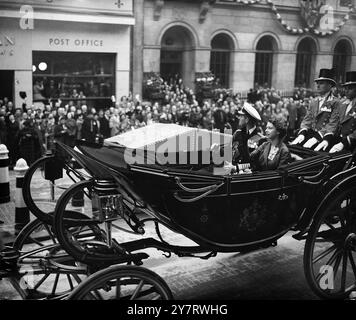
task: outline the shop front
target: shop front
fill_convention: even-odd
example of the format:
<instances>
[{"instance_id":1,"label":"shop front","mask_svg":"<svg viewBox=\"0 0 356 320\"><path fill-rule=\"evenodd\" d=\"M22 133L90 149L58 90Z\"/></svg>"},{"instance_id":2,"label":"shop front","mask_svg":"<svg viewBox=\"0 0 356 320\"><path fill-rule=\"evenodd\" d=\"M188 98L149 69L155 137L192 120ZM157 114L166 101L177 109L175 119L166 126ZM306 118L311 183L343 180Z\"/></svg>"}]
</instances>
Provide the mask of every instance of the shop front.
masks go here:
<instances>
[{"instance_id":1,"label":"shop front","mask_svg":"<svg viewBox=\"0 0 356 320\"><path fill-rule=\"evenodd\" d=\"M33 28L24 28L18 11L14 8L4 9L0 15L0 77L6 79L6 84L0 93L0 98L7 95L19 108L25 101L28 105L60 100L64 102L73 100L74 104L86 104L90 107L104 108L110 106L112 102L121 97L129 94L130 86L130 39L131 27L134 23L132 1L128 0L120 2L125 7L124 16L119 15L122 8L115 7L119 12L111 11L100 18L100 14L93 15L92 10L79 14L65 14L55 8L49 8L47 13L34 8L34 21ZM75 11L70 6L67 11Z\"/></svg>"}]
</instances>

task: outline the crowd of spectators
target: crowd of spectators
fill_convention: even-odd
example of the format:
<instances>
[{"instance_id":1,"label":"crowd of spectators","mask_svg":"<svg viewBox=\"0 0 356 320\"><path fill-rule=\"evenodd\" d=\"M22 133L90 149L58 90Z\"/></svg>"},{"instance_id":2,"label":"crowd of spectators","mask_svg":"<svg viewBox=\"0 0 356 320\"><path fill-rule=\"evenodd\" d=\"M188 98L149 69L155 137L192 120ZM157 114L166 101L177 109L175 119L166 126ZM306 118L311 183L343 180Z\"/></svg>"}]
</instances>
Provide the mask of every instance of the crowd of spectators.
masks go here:
<instances>
[{"instance_id":1,"label":"crowd of spectators","mask_svg":"<svg viewBox=\"0 0 356 320\"><path fill-rule=\"evenodd\" d=\"M10 167L14 166L18 158L24 158L30 165L47 150L51 149L55 140L74 146L76 139L84 139L90 142L94 142L132 130L155 123L171 123L211 130L215 129L222 131L229 128L234 132L238 127L238 118L237 113L244 103L244 99L238 94L233 94L229 91L220 93L215 99L204 99L199 101L193 90L184 87L182 82L179 78L177 81L165 82L162 98L158 101L142 101L140 97L131 95L125 97L105 108L90 108L82 101L75 100L67 102L56 101L46 105L42 104L16 106L6 97L0 100L0 143L6 145L9 151ZM250 91L247 97L247 101L254 104L263 119L260 130L262 134L268 119L272 116L282 116L289 120L289 137L293 136L305 115L311 94L304 90L298 90L290 97L281 97L277 90L262 88L258 88Z\"/></svg>"}]
</instances>

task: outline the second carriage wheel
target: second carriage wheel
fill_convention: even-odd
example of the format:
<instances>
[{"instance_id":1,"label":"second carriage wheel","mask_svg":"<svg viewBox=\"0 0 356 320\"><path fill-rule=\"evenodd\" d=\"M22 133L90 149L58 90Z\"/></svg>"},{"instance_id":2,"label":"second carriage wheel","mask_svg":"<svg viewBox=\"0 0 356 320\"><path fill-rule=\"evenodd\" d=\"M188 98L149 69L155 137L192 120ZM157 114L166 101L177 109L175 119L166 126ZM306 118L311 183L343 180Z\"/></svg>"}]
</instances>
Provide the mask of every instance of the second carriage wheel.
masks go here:
<instances>
[{"instance_id":1,"label":"second carriage wheel","mask_svg":"<svg viewBox=\"0 0 356 320\"><path fill-rule=\"evenodd\" d=\"M23 180L23 185L22 187L24 200L28 208L35 216L41 220L51 224L54 210L57 201L63 192L80 179L73 174L74 171L66 170L70 168L68 163L54 156L46 156L36 161L27 171ZM84 177L85 171L81 172L78 168L74 172Z\"/></svg>"},{"instance_id":2,"label":"second carriage wheel","mask_svg":"<svg viewBox=\"0 0 356 320\"><path fill-rule=\"evenodd\" d=\"M341 191L339 195L327 203L326 208L313 222L306 240L304 255L304 268L307 281L315 294L324 299L347 299L352 292L356 291L356 186L347 190Z\"/></svg>"},{"instance_id":3,"label":"second carriage wheel","mask_svg":"<svg viewBox=\"0 0 356 320\"><path fill-rule=\"evenodd\" d=\"M80 283L88 276L88 267L77 262L62 249L52 230L52 226L35 219L30 223L20 232L13 245L13 249L18 252L19 257L17 261L18 274L10 280L23 299L33 300L34 299L57 299L67 295ZM101 239L101 231L94 228L83 230L77 230L76 237L84 241L87 239ZM75 212L67 212L67 214L73 218L80 218L83 217Z\"/></svg>"},{"instance_id":4,"label":"second carriage wheel","mask_svg":"<svg viewBox=\"0 0 356 320\"><path fill-rule=\"evenodd\" d=\"M92 275L86 281L82 283L69 295L68 299L73 300L158 300L172 300L173 296L171 291L165 281L155 273L142 267L130 266L111 266Z\"/></svg>"},{"instance_id":5,"label":"second carriage wheel","mask_svg":"<svg viewBox=\"0 0 356 320\"><path fill-rule=\"evenodd\" d=\"M92 206L92 201L91 197L94 183L90 181L82 181L70 187L60 198L57 204L53 221L55 234L63 248L73 257L78 261L89 265L96 268L104 268L110 265L117 264L126 264L132 262L130 259L131 255L113 239L111 246L106 240L100 241L78 241L73 235L73 227L82 228L90 226L100 228L101 224L96 218L97 212ZM84 202L82 212L86 215L81 219L65 219L65 212L69 210L76 210L72 205L72 199L79 193L84 193Z\"/></svg>"}]
</instances>

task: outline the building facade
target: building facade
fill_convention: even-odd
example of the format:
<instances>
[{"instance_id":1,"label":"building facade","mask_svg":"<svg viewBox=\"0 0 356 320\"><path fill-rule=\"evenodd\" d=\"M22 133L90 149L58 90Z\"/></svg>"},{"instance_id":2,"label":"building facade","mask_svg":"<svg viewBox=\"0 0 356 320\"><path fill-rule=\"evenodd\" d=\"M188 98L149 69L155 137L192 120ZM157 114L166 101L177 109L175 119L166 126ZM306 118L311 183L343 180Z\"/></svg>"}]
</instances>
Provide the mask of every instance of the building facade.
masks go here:
<instances>
[{"instance_id":1,"label":"building facade","mask_svg":"<svg viewBox=\"0 0 356 320\"><path fill-rule=\"evenodd\" d=\"M136 24L134 34L134 50L136 57L133 70L133 90L141 93L144 74L152 72L160 73L164 79L173 74L179 74L187 86L193 87L198 73L212 71L224 87L231 88L236 92L246 91L258 84L270 86L282 90L289 91L297 87L314 87L313 79L320 68L336 68L339 82L343 80L346 71L352 69L356 70L356 18L352 0L327 0L323 1L303 0L233 0L203 1L135 0Z\"/></svg>"},{"instance_id":2,"label":"building facade","mask_svg":"<svg viewBox=\"0 0 356 320\"><path fill-rule=\"evenodd\" d=\"M1 97L7 96L13 99L16 106L20 106L24 99L28 104L50 98L60 98L64 100L74 98L82 92L81 97L85 96L88 101L104 103L113 96L121 96L129 94L130 84L130 72L131 28L134 23L133 0L107 1L81 0L83 1L59 0L6 1L0 0L0 59Z\"/></svg>"}]
</instances>

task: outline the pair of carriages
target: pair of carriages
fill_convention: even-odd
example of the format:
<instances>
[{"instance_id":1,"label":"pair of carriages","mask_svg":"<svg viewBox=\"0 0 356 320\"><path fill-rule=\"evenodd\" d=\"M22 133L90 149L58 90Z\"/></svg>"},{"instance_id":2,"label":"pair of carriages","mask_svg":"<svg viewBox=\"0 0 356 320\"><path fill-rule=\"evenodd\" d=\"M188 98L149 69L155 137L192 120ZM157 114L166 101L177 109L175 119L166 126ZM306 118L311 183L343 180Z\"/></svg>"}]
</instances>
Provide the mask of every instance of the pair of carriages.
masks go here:
<instances>
[{"instance_id":1,"label":"pair of carriages","mask_svg":"<svg viewBox=\"0 0 356 320\"><path fill-rule=\"evenodd\" d=\"M172 299L173 295L163 278L141 266L149 257L146 249L155 248L168 257L172 254L182 257L212 258L218 253L247 252L276 245L278 239L293 230L295 239L305 241L304 270L309 286L319 297L327 299L347 299L356 287L356 155L347 152L331 155L291 145L290 149L297 160L279 170L232 175L215 175L202 164L160 164L156 162L128 164L125 157L127 150L137 151L138 145L161 144L179 136L189 135L193 140L199 130L166 125L155 125L108 140L102 145L92 145L81 142L75 150L58 142L55 153L37 161L29 170L24 179L23 196L28 207L37 218L24 228L13 245L2 252L0 276L8 278L24 299ZM162 228L184 236L194 244L190 246L181 246L167 242ZM156 237L142 237L150 223L154 226ZM132 236L132 241L120 242L118 237L124 232ZM48 185L48 195L43 195L43 185ZM142 155L146 159L151 156L146 152ZM188 149L179 152L191 154Z\"/></svg>"}]
</instances>

